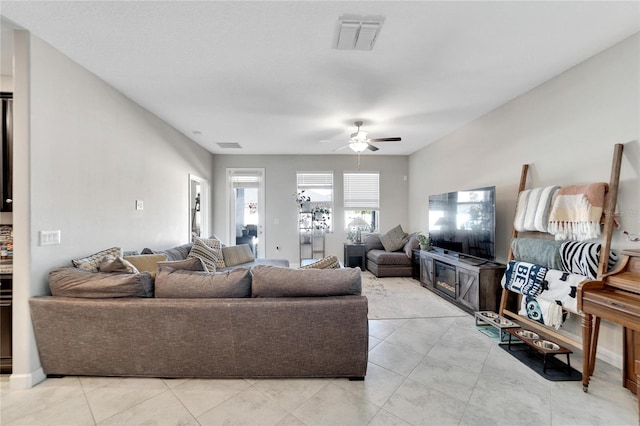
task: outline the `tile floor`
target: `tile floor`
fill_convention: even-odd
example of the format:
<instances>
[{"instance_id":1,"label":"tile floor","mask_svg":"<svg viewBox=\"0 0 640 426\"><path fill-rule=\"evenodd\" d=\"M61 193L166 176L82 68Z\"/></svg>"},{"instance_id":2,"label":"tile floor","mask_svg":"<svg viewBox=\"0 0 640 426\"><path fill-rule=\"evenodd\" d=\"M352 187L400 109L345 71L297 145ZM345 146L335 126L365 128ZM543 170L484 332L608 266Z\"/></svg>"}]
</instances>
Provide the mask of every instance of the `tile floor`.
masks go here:
<instances>
[{"instance_id":1,"label":"tile floor","mask_svg":"<svg viewBox=\"0 0 640 426\"><path fill-rule=\"evenodd\" d=\"M581 382L551 382L542 378L501 349L495 341L476 330L473 317L460 311L450 316L427 318L379 319L370 321L369 366L365 382L352 382L342 379L250 380L150 379L82 377L49 379L28 390L9 390L8 376L0 376L0 425L354 425L638 425L635 396L621 386L621 371L599 361L588 393L582 392ZM580 354L574 354L575 364L579 364Z\"/></svg>"}]
</instances>

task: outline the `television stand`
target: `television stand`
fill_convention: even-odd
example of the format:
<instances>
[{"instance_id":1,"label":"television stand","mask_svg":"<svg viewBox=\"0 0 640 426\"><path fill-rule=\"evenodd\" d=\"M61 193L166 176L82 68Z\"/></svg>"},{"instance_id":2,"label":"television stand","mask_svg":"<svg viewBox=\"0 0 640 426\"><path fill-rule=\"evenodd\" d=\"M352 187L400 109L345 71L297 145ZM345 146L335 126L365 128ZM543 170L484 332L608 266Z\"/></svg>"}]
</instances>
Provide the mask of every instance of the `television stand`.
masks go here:
<instances>
[{"instance_id":1,"label":"television stand","mask_svg":"<svg viewBox=\"0 0 640 426\"><path fill-rule=\"evenodd\" d=\"M492 311L497 312L499 308L501 289L500 281L507 266L495 262L463 256L455 257L435 251L429 251L421 250L420 255L420 279L421 285L453 303L472 314L478 311Z\"/></svg>"}]
</instances>

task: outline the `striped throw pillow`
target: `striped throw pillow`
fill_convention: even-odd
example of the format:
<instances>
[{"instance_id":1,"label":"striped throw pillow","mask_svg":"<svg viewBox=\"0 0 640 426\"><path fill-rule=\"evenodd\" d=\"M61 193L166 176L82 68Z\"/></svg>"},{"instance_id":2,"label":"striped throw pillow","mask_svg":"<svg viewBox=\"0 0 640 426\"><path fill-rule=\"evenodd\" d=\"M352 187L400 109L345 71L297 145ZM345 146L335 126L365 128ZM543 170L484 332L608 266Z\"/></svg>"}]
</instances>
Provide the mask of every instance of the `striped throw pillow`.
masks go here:
<instances>
[{"instance_id":1,"label":"striped throw pillow","mask_svg":"<svg viewBox=\"0 0 640 426\"><path fill-rule=\"evenodd\" d=\"M224 267L224 260L221 249L221 245L219 240L211 240L195 239L193 246L190 251L187 258L196 258L200 259L207 272L216 272L218 267ZM221 264L223 266L217 266Z\"/></svg>"},{"instance_id":2,"label":"striped throw pillow","mask_svg":"<svg viewBox=\"0 0 640 426\"><path fill-rule=\"evenodd\" d=\"M101 263L103 258L110 255L114 257L122 257L122 249L119 247L112 247L112 248L104 250L91 255L84 258L72 260L72 264L77 268L88 271L93 272L98 272Z\"/></svg>"},{"instance_id":3,"label":"striped throw pillow","mask_svg":"<svg viewBox=\"0 0 640 426\"><path fill-rule=\"evenodd\" d=\"M338 259L335 255L329 255L324 258L317 261L313 263L300 267L299 269L330 269L341 268L340 263Z\"/></svg>"}]
</instances>

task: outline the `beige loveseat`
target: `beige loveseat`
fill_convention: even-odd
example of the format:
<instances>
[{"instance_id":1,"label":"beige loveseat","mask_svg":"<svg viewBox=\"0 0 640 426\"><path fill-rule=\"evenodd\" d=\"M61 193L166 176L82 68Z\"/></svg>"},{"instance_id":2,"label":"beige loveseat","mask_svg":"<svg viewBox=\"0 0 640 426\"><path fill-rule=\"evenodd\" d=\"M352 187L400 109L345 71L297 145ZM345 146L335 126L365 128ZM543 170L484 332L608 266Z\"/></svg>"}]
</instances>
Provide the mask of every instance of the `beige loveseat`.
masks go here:
<instances>
[{"instance_id":1,"label":"beige loveseat","mask_svg":"<svg viewBox=\"0 0 640 426\"><path fill-rule=\"evenodd\" d=\"M368 340L367 299L361 295L361 282L359 269L302 270L260 265L250 269L240 268L220 273L184 270L160 266L155 281L154 296L150 295L148 272L129 277L120 274L118 289L104 290L109 277L103 275L101 285L89 284L89 291L78 284L83 281L72 268L62 268L51 273L50 284L53 295L32 298L29 303L42 368L47 375L127 376L180 378L339 377L363 379L367 369Z\"/></svg>"}]
</instances>

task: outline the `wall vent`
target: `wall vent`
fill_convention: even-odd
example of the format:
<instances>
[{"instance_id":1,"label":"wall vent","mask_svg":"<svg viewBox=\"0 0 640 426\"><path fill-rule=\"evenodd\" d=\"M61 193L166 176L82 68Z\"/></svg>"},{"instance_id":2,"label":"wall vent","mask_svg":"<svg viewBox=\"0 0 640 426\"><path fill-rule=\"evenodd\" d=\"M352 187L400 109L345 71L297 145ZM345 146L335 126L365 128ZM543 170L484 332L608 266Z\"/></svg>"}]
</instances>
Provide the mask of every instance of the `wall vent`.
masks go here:
<instances>
[{"instance_id":1,"label":"wall vent","mask_svg":"<svg viewBox=\"0 0 640 426\"><path fill-rule=\"evenodd\" d=\"M371 17L367 18L361 17L347 17L345 16L338 19L334 44L334 48L341 50L372 50L378 37L379 33L384 21L384 17Z\"/></svg>"},{"instance_id":2,"label":"wall vent","mask_svg":"<svg viewBox=\"0 0 640 426\"><path fill-rule=\"evenodd\" d=\"M217 144L220 148L227 149L241 149L242 147L238 143L226 142L218 142Z\"/></svg>"}]
</instances>

